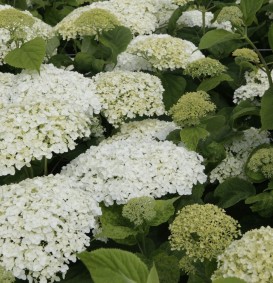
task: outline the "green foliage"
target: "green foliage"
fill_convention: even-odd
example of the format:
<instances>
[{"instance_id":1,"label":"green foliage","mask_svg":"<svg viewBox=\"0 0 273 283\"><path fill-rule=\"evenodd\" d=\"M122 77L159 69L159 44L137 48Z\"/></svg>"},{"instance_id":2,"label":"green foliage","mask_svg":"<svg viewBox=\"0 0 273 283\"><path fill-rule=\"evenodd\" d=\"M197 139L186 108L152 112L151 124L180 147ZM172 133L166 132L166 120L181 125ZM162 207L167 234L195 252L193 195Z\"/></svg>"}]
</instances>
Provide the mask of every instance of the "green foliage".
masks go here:
<instances>
[{"instance_id":1,"label":"green foliage","mask_svg":"<svg viewBox=\"0 0 273 283\"><path fill-rule=\"evenodd\" d=\"M203 128L199 127L196 126L196 127L185 128L180 131L180 133L181 141L185 144L188 149L196 151L198 144L200 140L204 140L209 134L209 132Z\"/></svg>"},{"instance_id":2,"label":"green foliage","mask_svg":"<svg viewBox=\"0 0 273 283\"><path fill-rule=\"evenodd\" d=\"M212 30L208 32L201 38L199 46L199 49L207 49L212 47L215 45L229 41L235 39L239 39L240 37L240 35L221 29L215 29L217 30Z\"/></svg>"},{"instance_id":3,"label":"green foliage","mask_svg":"<svg viewBox=\"0 0 273 283\"><path fill-rule=\"evenodd\" d=\"M235 177L234 178L230 178L226 180L222 183L218 185L214 192L214 196L217 200L217 205L220 207L224 208L228 208L234 205L243 200L256 194L256 191L254 186L249 182L245 180Z\"/></svg>"},{"instance_id":4,"label":"green foliage","mask_svg":"<svg viewBox=\"0 0 273 283\"><path fill-rule=\"evenodd\" d=\"M227 74L222 74L215 77L209 78L208 78L202 81L200 85L198 86L197 90L209 91L213 89L218 86L221 82L228 81L232 81L233 79Z\"/></svg>"},{"instance_id":5,"label":"green foliage","mask_svg":"<svg viewBox=\"0 0 273 283\"><path fill-rule=\"evenodd\" d=\"M268 41L271 49L273 50L273 24L271 24L268 32Z\"/></svg>"},{"instance_id":6,"label":"green foliage","mask_svg":"<svg viewBox=\"0 0 273 283\"><path fill-rule=\"evenodd\" d=\"M155 265L153 265L150 271L148 276L147 281L146 283L160 283L157 271Z\"/></svg>"},{"instance_id":7,"label":"green foliage","mask_svg":"<svg viewBox=\"0 0 273 283\"><path fill-rule=\"evenodd\" d=\"M156 271L154 267L149 275L148 267L134 254L126 251L115 249L99 249L92 252L84 252L78 255L80 259L86 266L90 273L94 283L103 283L107 282L116 283L157 283L156 278ZM148 282L148 278L150 278Z\"/></svg>"},{"instance_id":8,"label":"green foliage","mask_svg":"<svg viewBox=\"0 0 273 283\"><path fill-rule=\"evenodd\" d=\"M5 56L4 61L8 64L14 67L19 68L35 70L39 71L41 65L45 56L46 50L46 45L45 41L41 38L38 37L23 44L22 45L22 46L11 51Z\"/></svg>"},{"instance_id":9,"label":"green foliage","mask_svg":"<svg viewBox=\"0 0 273 283\"><path fill-rule=\"evenodd\" d=\"M252 211L258 213L260 216L268 218L273 216L273 191L271 188L269 191L265 191L259 194L250 197L245 200L245 203L251 205L250 207Z\"/></svg>"},{"instance_id":10,"label":"green foliage","mask_svg":"<svg viewBox=\"0 0 273 283\"><path fill-rule=\"evenodd\" d=\"M252 24L252 23L255 19L256 14L262 6L264 1L265 0L241 0L240 4L240 8L243 14L243 19L246 26L248 26Z\"/></svg>"},{"instance_id":11,"label":"green foliage","mask_svg":"<svg viewBox=\"0 0 273 283\"><path fill-rule=\"evenodd\" d=\"M129 28L121 26L119 26L107 31L103 31L101 35L99 35L98 40L98 41L111 50L111 58L112 62L116 63L118 54L124 51L126 51L125 50L132 39L132 34Z\"/></svg>"},{"instance_id":12,"label":"green foliage","mask_svg":"<svg viewBox=\"0 0 273 283\"><path fill-rule=\"evenodd\" d=\"M164 74L160 74L159 78L161 79L163 87L164 87L163 99L166 110L169 110L179 99L184 92L187 84L186 80L182 77L178 75L169 73L162 73Z\"/></svg>"},{"instance_id":13,"label":"green foliage","mask_svg":"<svg viewBox=\"0 0 273 283\"><path fill-rule=\"evenodd\" d=\"M261 111L260 113L261 117L262 129L265 130L273 130L273 113L272 109L273 101L273 86L271 86L264 94L261 101Z\"/></svg>"}]
</instances>

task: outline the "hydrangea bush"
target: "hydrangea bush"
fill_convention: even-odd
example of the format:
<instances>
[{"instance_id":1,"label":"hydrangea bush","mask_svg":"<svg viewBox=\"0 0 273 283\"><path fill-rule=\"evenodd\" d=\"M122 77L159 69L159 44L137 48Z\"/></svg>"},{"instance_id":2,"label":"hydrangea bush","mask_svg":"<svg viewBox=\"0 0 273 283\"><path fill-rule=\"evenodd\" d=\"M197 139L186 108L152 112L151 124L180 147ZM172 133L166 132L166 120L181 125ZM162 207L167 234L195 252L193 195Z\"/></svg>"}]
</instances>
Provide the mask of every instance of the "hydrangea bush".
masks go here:
<instances>
[{"instance_id":1,"label":"hydrangea bush","mask_svg":"<svg viewBox=\"0 0 273 283\"><path fill-rule=\"evenodd\" d=\"M272 66L273 30L272 23L273 0L141 0L137 1L129 0L0 0L0 283L104 283L108 282L167 283L272 283L273 152L272 145L273 115L273 85Z\"/></svg>"}]
</instances>

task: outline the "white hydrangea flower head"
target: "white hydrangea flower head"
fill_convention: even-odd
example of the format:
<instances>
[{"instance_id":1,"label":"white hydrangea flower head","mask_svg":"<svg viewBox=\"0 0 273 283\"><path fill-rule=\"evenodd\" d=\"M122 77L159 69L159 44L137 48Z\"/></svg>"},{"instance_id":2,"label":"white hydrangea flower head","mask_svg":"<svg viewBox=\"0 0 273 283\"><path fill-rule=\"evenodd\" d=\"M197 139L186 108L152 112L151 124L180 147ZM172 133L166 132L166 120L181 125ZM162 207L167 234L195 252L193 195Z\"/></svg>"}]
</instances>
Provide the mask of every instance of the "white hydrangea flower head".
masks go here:
<instances>
[{"instance_id":1,"label":"white hydrangea flower head","mask_svg":"<svg viewBox=\"0 0 273 283\"><path fill-rule=\"evenodd\" d=\"M168 23L170 18L172 14L178 7L178 5L174 4L172 0L160 0L161 2L161 7L156 14L155 13L157 19L158 25L159 28L167 24Z\"/></svg>"},{"instance_id":2,"label":"white hydrangea flower head","mask_svg":"<svg viewBox=\"0 0 273 283\"><path fill-rule=\"evenodd\" d=\"M193 2L193 0L172 0L174 4L181 6L185 6L187 4L191 2Z\"/></svg>"},{"instance_id":3,"label":"white hydrangea flower head","mask_svg":"<svg viewBox=\"0 0 273 283\"><path fill-rule=\"evenodd\" d=\"M92 116L99 113L101 109L99 98L95 93L95 86L90 79L84 77L83 75L76 72L60 69L51 64L41 65L40 74L35 71L28 70L24 70L19 74L14 77L12 91L10 94L10 103L25 103L36 100L34 99L64 100L73 105L77 105L81 107L83 112L88 112L90 116Z\"/></svg>"},{"instance_id":4,"label":"white hydrangea flower head","mask_svg":"<svg viewBox=\"0 0 273 283\"><path fill-rule=\"evenodd\" d=\"M197 48L192 42L178 38L165 34L152 34L154 35L139 36L132 40L128 46L126 52L144 58L147 62L151 64L154 69L164 70L168 69L173 70L179 68L185 68L187 64L191 62L204 57L204 56Z\"/></svg>"},{"instance_id":5,"label":"white hydrangea flower head","mask_svg":"<svg viewBox=\"0 0 273 283\"><path fill-rule=\"evenodd\" d=\"M16 75L9 73L4 73L0 72L0 105L9 103L12 91L13 84L15 80Z\"/></svg>"},{"instance_id":6,"label":"white hydrangea flower head","mask_svg":"<svg viewBox=\"0 0 273 283\"><path fill-rule=\"evenodd\" d=\"M162 85L160 79L147 73L122 71L117 70L117 71L101 73L98 74L92 78L96 88L96 93L100 98L102 106L102 114L105 116L109 123L116 127L120 124L124 123L124 120L134 118L138 115L143 116L161 115L165 113L164 103L163 102L163 94L164 90Z\"/></svg>"},{"instance_id":7,"label":"white hydrangea flower head","mask_svg":"<svg viewBox=\"0 0 273 283\"><path fill-rule=\"evenodd\" d=\"M7 5L0 5L0 65L2 65L4 57L6 56L8 52L16 48L17 44L21 47L22 42L26 42L37 37L41 37L45 39L48 39L54 36L53 28L39 19L35 17L28 11L21 11L16 9L11 6Z\"/></svg>"},{"instance_id":8,"label":"white hydrangea flower head","mask_svg":"<svg viewBox=\"0 0 273 283\"><path fill-rule=\"evenodd\" d=\"M42 100L19 104L11 104L6 107L0 107L0 122L1 126L0 131L0 175L15 174L15 168L19 170L24 166L30 166L30 162L34 159L40 160L44 157L48 159L52 158L53 153L62 153L75 148L77 139L85 137L90 137L91 133L90 129L93 123L93 119L87 113L83 112L81 107L77 104L73 105L66 100L63 101L50 98Z\"/></svg>"},{"instance_id":9,"label":"white hydrangea flower head","mask_svg":"<svg viewBox=\"0 0 273 283\"><path fill-rule=\"evenodd\" d=\"M149 138L156 139L163 141L165 140L169 133L175 130L180 128L173 122L162 121L157 119L144 119L146 120L139 121L135 121L127 123L121 125L119 129L119 132L114 135L103 142L111 142L114 140L126 139L130 138L137 139Z\"/></svg>"},{"instance_id":10,"label":"white hydrangea flower head","mask_svg":"<svg viewBox=\"0 0 273 283\"><path fill-rule=\"evenodd\" d=\"M75 9L70 13L60 22L53 28L57 33L61 35L64 40L68 40L72 38L76 38L79 36L93 35L97 35L104 30L108 30L112 29L116 26L121 24L120 20L118 19L118 15L115 14L109 1L103 2L95 2L87 6L81 7Z\"/></svg>"},{"instance_id":11,"label":"white hydrangea flower head","mask_svg":"<svg viewBox=\"0 0 273 283\"><path fill-rule=\"evenodd\" d=\"M202 12L198 10L190 10L183 12L180 18L178 19L177 24L189 27L193 27L197 26L198 27L202 27L203 23L202 22ZM211 23L214 17L213 13L209 12L206 12L205 15L205 26L207 27L211 27Z\"/></svg>"},{"instance_id":12,"label":"white hydrangea flower head","mask_svg":"<svg viewBox=\"0 0 273 283\"><path fill-rule=\"evenodd\" d=\"M241 86L237 89L235 90L233 100L234 103L238 104L242 101L248 99L252 100L252 101L256 98L262 97L263 96L265 91L269 88L269 84L267 76L265 72L259 69L256 71L246 72L245 75L246 84Z\"/></svg>"},{"instance_id":13,"label":"white hydrangea flower head","mask_svg":"<svg viewBox=\"0 0 273 283\"><path fill-rule=\"evenodd\" d=\"M269 144L270 142L269 133L266 131L262 131L258 129L252 127L244 131L242 136L237 138L233 140L231 144L227 144L225 147L227 155L225 159L212 170L209 177L211 183L217 180L221 183L225 181L227 178L234 177L240 177L245 179L247 178L244 172L244 166L249 156L253 149L260 145L265 144Z\"/></svg>"},{"instance_id":14,"label":"white hydrangea flower head","mask_svg":"<svg viewBox=\"0 0 273 283\"><path fill-rule=\"evenodd\" d=\"M269 227L263 227L246 232L241 239L233 241L225 250L222 255L218 256L218 269L213 273L212 280L219 278L235 277L243 280L249 283L268 283L273 281L273 263L272 259L273 249L272 243L273 237L273 228Z\"/></svg>"},{"instance_id":15,"label":"white hydrangea flower head","mask_svg":"<svg viewBox=\"0 0 273 283\"><path fill-rule=\"evenodd\" d=\"M158 198L169 193L177 193L181 195L187 195L191 194L193 185L206 182L206 176L203 171L205 167L202 164L203 158L195 152L189 151L185 148L179 147L168 141L160 142L148 138L139 140L135 139L117 140L110 143L103 143L96 147L92 147L75 159L62 170L61 174L75 177L82 184L82 188L90 192L95 199L99 202L103 201L107 205L111 205L115 202L118 204L124 204L130 199L138 197L147 196Z\"/></svg>"},{"instance_id":16,"label":"white hydrangea flower head","mask_svg":"<svg viewBox=\"0 0 273 283\"><path fill-rule=\"evenodd\" d=\"M178 19L177 24L180 25L189 27L193 27L198 26L196 27L201 27L203 26L202 17L202 12L199 10L192 9L194 10L189 10L182 13L181 17ZM208 28L224 29L230 31L232 31L232 24L228 21L223 22L221 23L216 22L218 21L213 22L214 16L214 14L210 12L205 12L205 26Z\"/></svg>"},{"instance_id":17,"label":"white hydrangea flower head","mask_svg":"<svg viewBox=\"0 0 273 283\"><path fill-rule=\"evenodd\" d=\"M79 189L79 185L71 178L59 175L50 175L43 177L37 177L33 179L27 179L17 184L5 185L0 187L1 198L0 203L0 264L7 270L11 271L15 277L35 283L52 283L56 281L60 281L60 273L64 277L68 269L68 265L70 261L75 262L77 253L82 252L90 243L90 238L86 235L93 229L98 229L97 217L101 214L101 210L97 202L93 200L92 196L85 192Z\"/></svg>"}]
</instances>

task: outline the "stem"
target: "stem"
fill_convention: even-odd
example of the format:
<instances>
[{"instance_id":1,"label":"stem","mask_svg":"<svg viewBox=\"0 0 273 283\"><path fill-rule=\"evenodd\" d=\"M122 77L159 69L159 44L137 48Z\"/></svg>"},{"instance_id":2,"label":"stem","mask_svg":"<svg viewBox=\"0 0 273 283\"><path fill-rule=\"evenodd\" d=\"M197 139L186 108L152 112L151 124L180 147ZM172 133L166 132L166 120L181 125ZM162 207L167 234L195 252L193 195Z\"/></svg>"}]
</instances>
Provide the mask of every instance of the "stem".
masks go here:
<instances>
[{"instance_id":1,"label":"stem","mask_svg":"<svg viewBox=\"0 0 273 283\"><path fill-rule=\"evenodd\" d=\"M47 176L48 174L48 165L47 158L44 156L43 160L44 158L44 176Z\"/></svg>"},{"instance_id":2,"label":"stem","mask_svg":"<svg viewBox=\"0 0 273 283\"><path fill-rule=\"evenodd\" d=\"M268 78L270 88L271 87L273 87L273 81L271 75L270 69L269 69L267 64L258 48L255 45L249 38L245 33L243 36L244 38L255 51L257 54L265 69L266 74Z\"/></svg>"}]
</instances>

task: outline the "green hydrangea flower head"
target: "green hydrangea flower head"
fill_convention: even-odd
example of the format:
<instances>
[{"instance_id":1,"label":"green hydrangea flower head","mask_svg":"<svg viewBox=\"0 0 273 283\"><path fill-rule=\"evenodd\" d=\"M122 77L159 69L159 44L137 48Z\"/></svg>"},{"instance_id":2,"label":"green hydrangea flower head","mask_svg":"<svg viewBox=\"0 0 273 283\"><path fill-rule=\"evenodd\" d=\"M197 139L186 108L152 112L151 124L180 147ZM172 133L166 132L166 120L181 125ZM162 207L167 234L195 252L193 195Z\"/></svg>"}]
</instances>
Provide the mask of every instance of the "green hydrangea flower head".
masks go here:
<instances>
[{"instance_id":1,"label":"green hydrangea flower head","mask_svg":"<svg viewBox=\"0 0 273 283\"><path fill-rule=\"evenodd\" d=\"M227 68L217 60L207 57L206 58L202 58L192 62L187 65L184 71L184 74L192 76L193 78L197 78L201 79L207 77L213 77L217 76L226 71Z\"/></svg>"},{"instance_id":2,"label":"green hydrangea flower head","mask_svg":"<svg viewBox=\"0 0 273 283\"><path fill-rule=\"evenodd\" d=\"M169 113L172 117L174 121L177 125L184 126L189 126L196 125L200 123L200 119L211 113L213 113L216 109L216 105L212 102L211 102L209 94L203 91L199 91L195 92L189 92L183 95L173 107L169 111Z\"/></svg>"},{"instance_id":3,"label":"green hydrangea flower head","mask_svg":"<svg viewBox=\"0 0 273 283\"><path fill-rule=\"evenodd\" d=\"M11 272L7 271L1 266L0 267L0 282L3 283L11 283L15 282L15 278L12 274Z\"/></svg>"},{"instance_id":4,"label":"green hydrangea flower head","mask_svg":"<svg viewBox=\"0 0 273 283\"><path fill-rule=\"evenodd\" d=\"M260 61L258 56L257 53L252 50L248 48L239 48L241 49L236 49L232 54L233 56L242 60L251 62L255 63L259 63Z\"/></svg>"},{"instance_id":5,"label":"green hydrangea flower head","mask_svg":"<svg viewBox=\"0 0 273 283\"><path fill-rule=\"evenodd\" d=\"M247 164L247 167L251 170L257 173L260 172L267 178L270 179L273 177L273 148L271 147L269 148L262 148L257 150L250 158Z\"/></svg>"},{"instance_id":6,"label":"green hydrangea flower head","mask_svg":"<svg viewBox=\"0 0 273 283\"><path fill-rule=\"evenodd\" d=\"M107 31L112 29L116 26L121 25L120 22L117 17L105 9L95 8L88 11L83 12L75 21L74 24L78 34L82 36L90 35L96 35L101 32L103 31Z\"/></svg>"},{"instance_id":7,"label":"green hydrangea flower head","mask_svg":"<svg viewBox=\"0 0 273 283\"><path fill-rule=\"evenodd\" d=\"M227 22L225 21L230 21L233 26L243 26L244 22L243 21L243 14L239 7L235 6L227 6L223 8L222 9L218 15L216 20L217 20L218 23Z\"/></svg>"},{"instance_id":8,"label":"green hydrangea flower head","mask_svg":"<svg viewBox=\"0 0 273 283\"><path fill-rule=\"evenodd\" d=\"M212 204L207 204L203 205L197 204L189 205L184 207L178 212L176 217L170 227L171 234L169 238L172 250L184 251L189 260L193 262L198 261L210 260L216 257L223 252L228 245L236 238L240 235L240 226L236 220L226 214L224 210ZM186 262L183 257L180 263L180 267L183 268Z\"/></svg>"},{"instance_id":9,"label":"green hydrangea flower head","mask_svg":"<svg viewBox=\"0 0 273 283\"><path fill-rule=\"evenodd\" d=\"M218 268L212 276L212 281L218 278L235 277L241 279L248 283L268 283L273 282L273 263L272 259L273 249L272 241L273 237L273 228L269 227L263 227L251 230L245 233L241 239L232 242L221 255L217 257L218 264Z\"/></svg>"},{"instance_id":10,"label":"green hydrangea flower head","mask_svg":"<svg viewBox=\"0 0 273 283\"><path fill-rule=\"evenodd\" d=\"M137 226L139 226L145 223L150 221L156 216L155 205L155 201L152 197L142 196L144 197L134 198L130 199L124 206L122 210L122 216L128 219Z\"/></svg>"},{"instance_id":11,"label":"green hydrangea flower head","mask_svg":"<svg viewBox=\"0 0 273 283\"><path fill-rule=\"evenodd\" d=\"M35 21L33 17L16 9L12 8L10 8L6 9L0 10L0 28L4 28L9 30L19 28L23 26L27 26L31 27L34 23Z\"/></svg>"}]
</instances>

